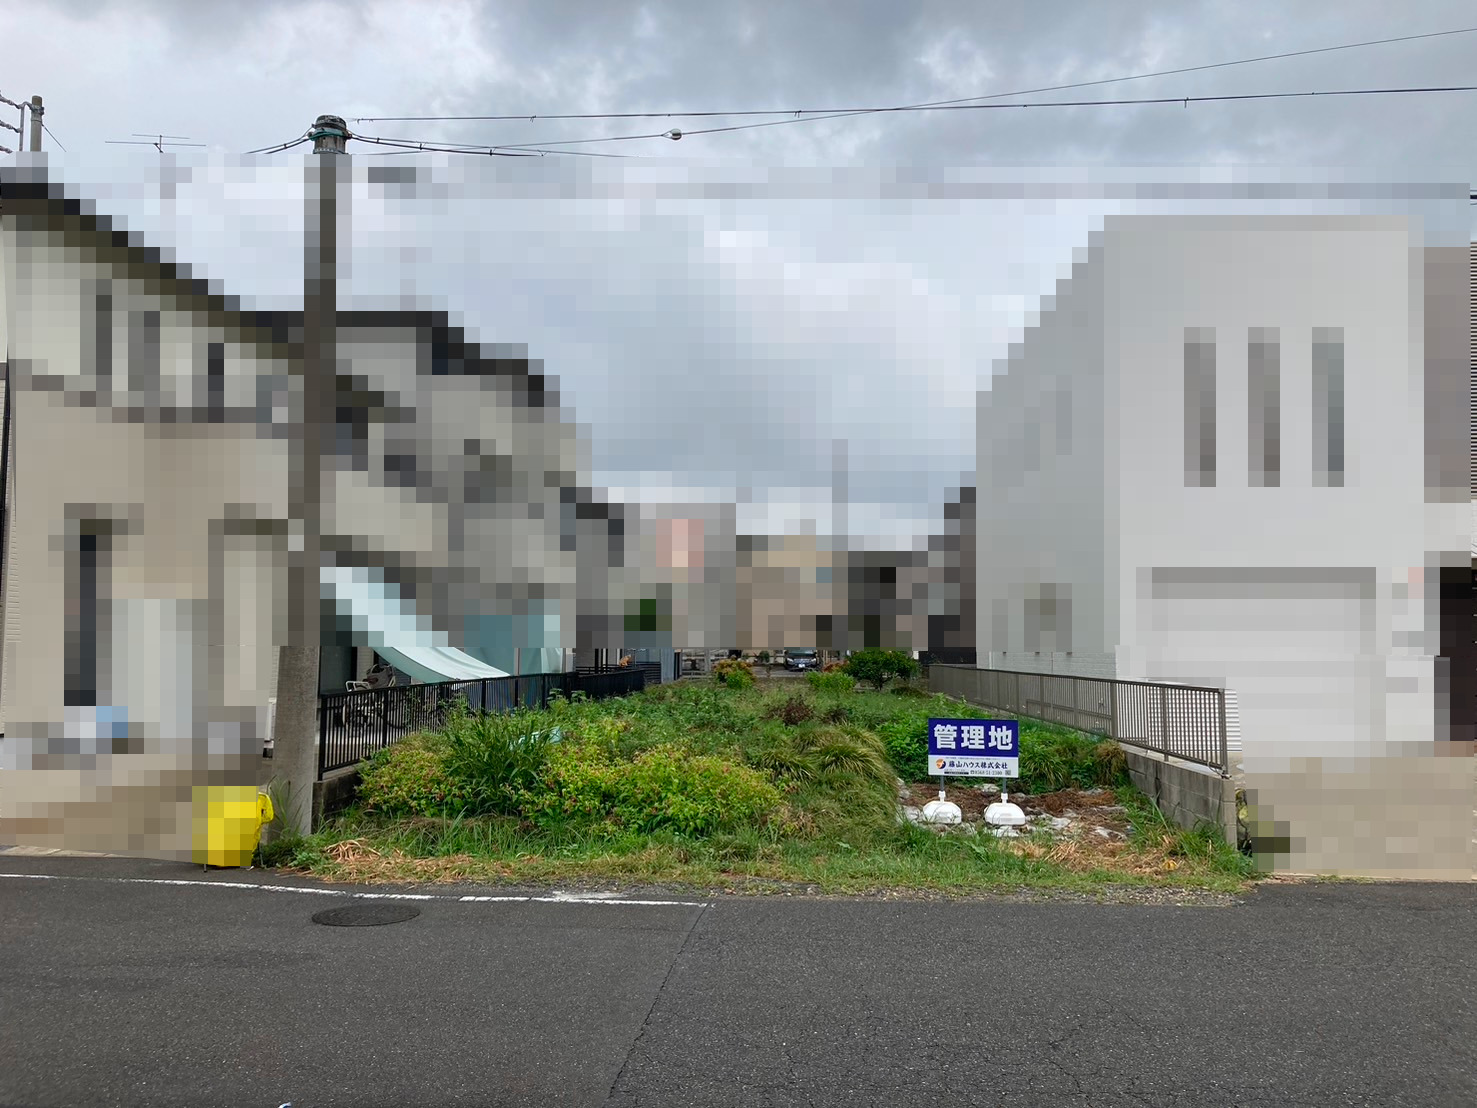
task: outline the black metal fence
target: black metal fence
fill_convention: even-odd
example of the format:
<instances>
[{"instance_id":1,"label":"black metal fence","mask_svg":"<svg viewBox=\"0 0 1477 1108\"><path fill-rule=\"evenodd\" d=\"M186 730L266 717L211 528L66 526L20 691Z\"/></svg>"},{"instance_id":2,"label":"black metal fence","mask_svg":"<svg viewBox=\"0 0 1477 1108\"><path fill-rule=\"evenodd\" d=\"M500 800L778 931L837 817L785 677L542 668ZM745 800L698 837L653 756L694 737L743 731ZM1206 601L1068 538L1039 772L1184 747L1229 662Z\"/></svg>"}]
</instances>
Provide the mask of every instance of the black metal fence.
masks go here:
<instances>
[{"instance_id":1,"label":"black metal fence","mask_svg":"<svg viewBox=\"0 0 1477 1108\"><path fill-rule=\"evenodd\" d=\"M1145 748L1225 772L1229 770L1224 689L957 666L934 663L929 674L931 690L1017 715L1056 723L1088 733L1101 734L1124 744Z\"/></svg>"},{"instance_id":2,"label":"black metal fence","mask_svg":"<svg viewBox=\"0 0 1477 1108\"><path fill-rule=\"evenodd\" d=\"M635 669L643 672L646 676L647 685L661 684L662 674L662 665L660 661L636 661L625 667L615 667L621 670L628 670Z\"/></svg>"},{"instance_id":3,"label":"black metal fence","mask_svg":"<svg viewBox=\"0 0 1477 1108\"><path fill-rule=\"evenodd\" d=\"M556 691L568 697L580 692L590 699L603 699L638 693L648 684L646 668L632 667L560 673L547 673L469 681L403 685L322 695L319 699L319 724L318 775L320 780L329 772L350 767L413 732L441 727L452 705L461 698L472 711L509 712L521 707L543 708Z\"/></svg>"}]
</instances>

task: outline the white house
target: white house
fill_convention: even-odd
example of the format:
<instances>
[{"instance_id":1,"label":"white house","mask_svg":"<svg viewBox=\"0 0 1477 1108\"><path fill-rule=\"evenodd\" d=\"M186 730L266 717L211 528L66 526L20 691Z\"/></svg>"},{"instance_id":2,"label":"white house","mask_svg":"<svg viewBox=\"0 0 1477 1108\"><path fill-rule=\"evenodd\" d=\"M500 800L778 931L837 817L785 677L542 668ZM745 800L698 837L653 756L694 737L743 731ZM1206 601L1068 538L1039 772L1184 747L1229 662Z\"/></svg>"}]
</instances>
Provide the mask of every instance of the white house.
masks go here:
<instances>
[{"instance_id":1,"label":"white house","mask_svg":"<svg viewBox=\"0 0 1477 1108\"><path fill-rule=\"evenodd\" d=\"M981 667L1218 686L1234 691L1240 707L1240 768L1254 816L1287 839L1276 865L1287 870L1468 878L1473 875L1473 711L1467 250L1429 245L1420 221L1400 216L1183 216L1111 217L979 400L978 637Z\"/></svg>"}]
</instances>

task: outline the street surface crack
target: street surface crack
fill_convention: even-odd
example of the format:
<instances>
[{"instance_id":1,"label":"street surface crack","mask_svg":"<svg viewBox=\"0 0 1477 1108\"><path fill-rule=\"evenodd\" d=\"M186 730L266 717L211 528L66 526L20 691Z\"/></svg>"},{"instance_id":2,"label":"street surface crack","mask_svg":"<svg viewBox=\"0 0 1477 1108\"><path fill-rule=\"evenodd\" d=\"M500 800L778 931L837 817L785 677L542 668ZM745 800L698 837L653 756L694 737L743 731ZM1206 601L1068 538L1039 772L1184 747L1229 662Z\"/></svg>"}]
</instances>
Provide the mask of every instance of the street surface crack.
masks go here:
<instances>
[{"instance_id":1,"label":"street surface crack","mask_svg":"<svg viewBox=\"0 0 1477 1108\"><path fill-rule=\"evenodd\" d=\"M685 933L679 949L674 956L662 981L656 992L640 1027L635 1035L619 1070L613 1079L604 1103L609 1104L614 1096L629 1065L631 1058L646 1032L651 1019L666 989L674 970L684 954L697 926L712 904L704 903Z\"/></svg>"}]
</instances>

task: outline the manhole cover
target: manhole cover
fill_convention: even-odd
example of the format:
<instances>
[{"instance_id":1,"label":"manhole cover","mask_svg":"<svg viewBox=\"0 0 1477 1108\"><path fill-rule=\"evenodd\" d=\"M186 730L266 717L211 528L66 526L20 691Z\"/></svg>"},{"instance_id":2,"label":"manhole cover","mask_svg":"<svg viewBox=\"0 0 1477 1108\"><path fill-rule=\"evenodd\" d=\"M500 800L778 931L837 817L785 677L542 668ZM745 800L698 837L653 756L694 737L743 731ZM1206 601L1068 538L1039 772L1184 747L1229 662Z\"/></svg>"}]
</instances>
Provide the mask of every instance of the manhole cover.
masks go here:
<instances>
[{"instance_id":1,"label":"manhole cover","mask_svg":"<svg viewBox=\"0 0 1477 1108\"><path fill-rule=\"evenodd\" d=\"M403 904L364 904L347 906L321 911L311 916L314 923L330 926L352 927L361 926L378 926L408 921L421 914L418 908Z\"/></svg>"}]
</instances>

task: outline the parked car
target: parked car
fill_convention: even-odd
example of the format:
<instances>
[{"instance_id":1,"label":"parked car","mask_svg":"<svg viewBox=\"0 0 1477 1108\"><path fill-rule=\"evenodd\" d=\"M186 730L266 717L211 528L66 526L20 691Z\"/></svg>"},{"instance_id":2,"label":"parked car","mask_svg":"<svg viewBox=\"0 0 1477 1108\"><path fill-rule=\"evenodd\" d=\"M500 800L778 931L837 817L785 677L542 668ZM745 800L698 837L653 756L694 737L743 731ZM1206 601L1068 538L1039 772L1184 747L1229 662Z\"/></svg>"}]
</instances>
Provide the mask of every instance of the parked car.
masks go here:
<instances>
[{"instance_id":1,"label":"parked car","mask_svg":"<svg viewBox=\"0 0 1477 1108\"><path fill-rule=\"evenodd\" d=\"M784 650L784 665L787 670L802 671L819 669L819 657L816 649L788 649Z\"/></svg>"}]
</instances>

